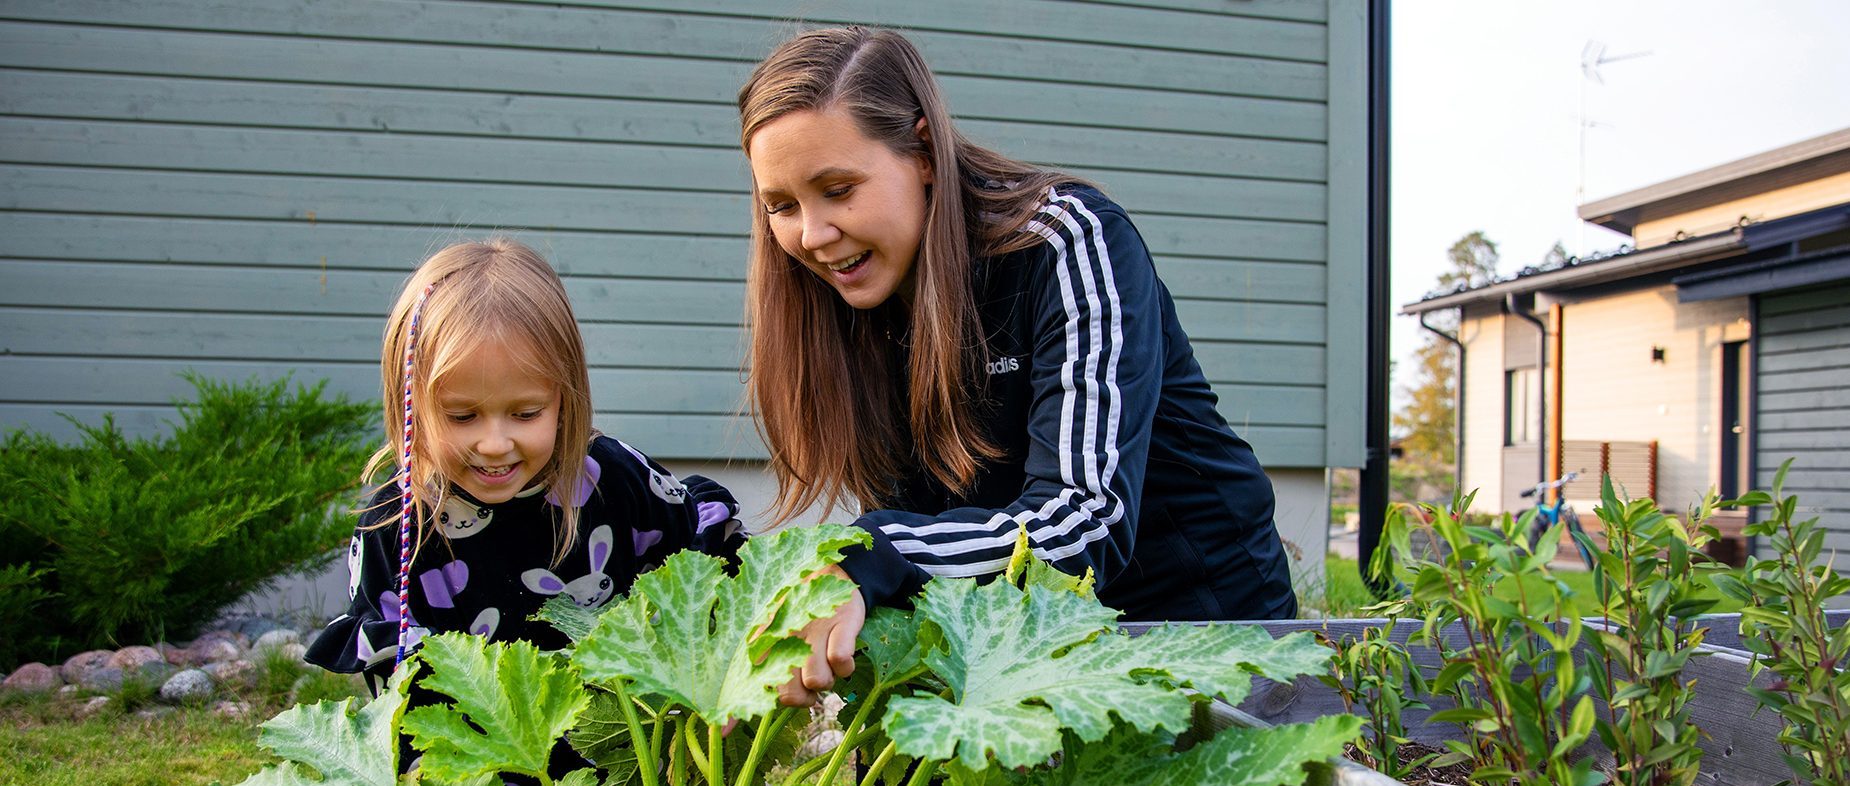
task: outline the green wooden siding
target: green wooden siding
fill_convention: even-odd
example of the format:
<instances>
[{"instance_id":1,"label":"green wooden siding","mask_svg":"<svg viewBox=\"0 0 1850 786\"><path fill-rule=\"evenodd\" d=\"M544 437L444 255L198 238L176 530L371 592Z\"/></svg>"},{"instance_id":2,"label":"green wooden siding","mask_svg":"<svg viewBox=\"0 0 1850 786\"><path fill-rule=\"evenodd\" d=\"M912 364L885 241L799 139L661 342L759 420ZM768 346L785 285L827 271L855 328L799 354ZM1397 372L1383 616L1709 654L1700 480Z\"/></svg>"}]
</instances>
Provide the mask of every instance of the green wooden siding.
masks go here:
<instances>
[{"instance_id":1,"label":"green wooden siding","mask_svg":"<svg viewBox=\"0 0 1850 786\"><path fill-rule=\"evenodd\" d=\"M539 247L565 276L586 334L600 424L669 459L762 458L751 423L739 420L742 277L749 197L732 100L754 62L803 25L860 22L904 27L934 66L967 135L1008 153L1094 178L1130 209L1157 259L1228 417L1272 467L1360 464L1361 218L1365 21L1356 0L1170 0L1138 3L958 0L918 5L870 0L494 3L393 0L0 0L0 424L70 433L57 411L89 420L111 411L134 432L160 428L189 368L222 378L296 376L366 400L378 397L378 335L394 289L420 257L448 241L505 231Z\"/></svg>"}]
</instances>

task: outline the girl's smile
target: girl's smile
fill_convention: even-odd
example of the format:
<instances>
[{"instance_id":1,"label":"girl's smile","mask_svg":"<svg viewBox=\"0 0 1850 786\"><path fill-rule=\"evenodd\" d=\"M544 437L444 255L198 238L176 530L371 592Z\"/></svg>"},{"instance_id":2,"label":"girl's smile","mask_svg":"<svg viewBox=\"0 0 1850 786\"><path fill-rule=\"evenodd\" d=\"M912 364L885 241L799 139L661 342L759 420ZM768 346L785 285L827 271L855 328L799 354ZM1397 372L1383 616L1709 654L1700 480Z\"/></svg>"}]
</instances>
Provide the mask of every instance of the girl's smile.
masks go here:
<instances>
[{"instance_id":1,"label":"girl's smile","mask_svg":"<svg viewBox=\"0 0 1850 786\"><path fill-rule=\"evenodd\" d=\"M435 391L439 414L436 429L444 475L479 502L491 504L507 501L531 485L551 462L557 437L560 395L550 382L527 368L504 342L489 342L475 349L440 378Z\"/></svg>"}]
</instances>

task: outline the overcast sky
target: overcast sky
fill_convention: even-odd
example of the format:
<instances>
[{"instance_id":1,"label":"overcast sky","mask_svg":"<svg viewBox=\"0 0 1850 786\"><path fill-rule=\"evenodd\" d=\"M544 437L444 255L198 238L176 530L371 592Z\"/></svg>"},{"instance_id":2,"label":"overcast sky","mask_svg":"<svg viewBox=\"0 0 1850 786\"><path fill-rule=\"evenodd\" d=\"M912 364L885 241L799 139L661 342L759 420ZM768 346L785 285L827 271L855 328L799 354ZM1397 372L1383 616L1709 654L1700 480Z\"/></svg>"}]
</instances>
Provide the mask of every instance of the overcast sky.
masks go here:
<instances>
[{"instance_id":1,"label":"overcast sky","mask_svg":"<svg viewBox=\"0 0 1850 786\"><path fill-rule=\"evenodd\" d=\"M1504 275L1540 260L1558 239L1574 255L1617 247L1629 238L1578 221L1577 204L1600 199L1850 126L1850 0L1561 0L1510 2L1415 0L1392 4L1392 302L1395 311L1434 287L1451 243L1478 228L1499 244ZM1601 65L1602 85L1584 79L1579 62L1589 40L1604 42L1608 58L1643 52L1651 54ZM1402 368L1424 332L1411 317L1395 317L1393 348ZM1581 191L1580 117L1583 86L1587 119L1584 196Z\"/></svg>"}]
</instances>

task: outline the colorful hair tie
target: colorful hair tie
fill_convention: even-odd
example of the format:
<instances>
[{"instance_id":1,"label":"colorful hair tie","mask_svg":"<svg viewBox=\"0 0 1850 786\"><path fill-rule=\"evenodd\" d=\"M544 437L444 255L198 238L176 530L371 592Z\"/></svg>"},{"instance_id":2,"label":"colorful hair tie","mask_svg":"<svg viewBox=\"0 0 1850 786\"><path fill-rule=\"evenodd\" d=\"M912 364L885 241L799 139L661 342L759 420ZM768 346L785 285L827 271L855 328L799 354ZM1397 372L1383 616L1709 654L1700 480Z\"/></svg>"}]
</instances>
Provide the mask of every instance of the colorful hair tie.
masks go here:
<instances>
[{"instance_id":1,"label":"colorful hair tie","mask_svg":"<svg viewBox=\"0 0 1850 786\"><path fill-rule=\"evenodd\" d=\"M414 360L422 310L435 284L425 287L410 311L405 354L403 396L404 412L402 446L398 483L401 494L401 518L399 535L401 555L398 577L398 594L399 628L395 667L405 659L411 616L408 604L412 546L412 524L415 505L412 490L412 450L414 433L413 398Z\"/></svg>"}]
</instances>

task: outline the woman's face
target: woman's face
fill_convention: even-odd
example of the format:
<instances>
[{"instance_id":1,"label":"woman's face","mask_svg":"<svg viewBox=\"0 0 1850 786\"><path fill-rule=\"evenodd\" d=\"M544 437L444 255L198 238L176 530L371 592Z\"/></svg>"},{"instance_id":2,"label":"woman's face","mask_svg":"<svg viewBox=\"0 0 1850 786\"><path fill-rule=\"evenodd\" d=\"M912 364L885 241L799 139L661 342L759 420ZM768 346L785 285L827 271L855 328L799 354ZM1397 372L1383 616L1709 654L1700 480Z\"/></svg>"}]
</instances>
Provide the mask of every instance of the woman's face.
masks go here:
<instances>
[{"instance_id":1,"label":"woman's face","mask_svg":"<svg viewBox=\"0 0 1850 786\"><path fill-rule=\"evenodd\" d=\"M930 162L920 156L902 155L862 133L847 112L832 108L793 112L764 125L751 137L747 150L760 204L777 243L791 256L834 288L849 305L861 309L877 307L895 294L910 302L914 267L926 217L926 188L931 182Z\"/></svg>"}]
</instances>

